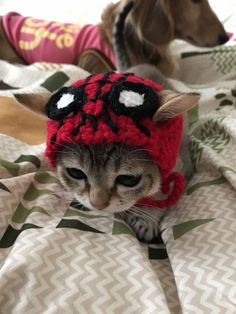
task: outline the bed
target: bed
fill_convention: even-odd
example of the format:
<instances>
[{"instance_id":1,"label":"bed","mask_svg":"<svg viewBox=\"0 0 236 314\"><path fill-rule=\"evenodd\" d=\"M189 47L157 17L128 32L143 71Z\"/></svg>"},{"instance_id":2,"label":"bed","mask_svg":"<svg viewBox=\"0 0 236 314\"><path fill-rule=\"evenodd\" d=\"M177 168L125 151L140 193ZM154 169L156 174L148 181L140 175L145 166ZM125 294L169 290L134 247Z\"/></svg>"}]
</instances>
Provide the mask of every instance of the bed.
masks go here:
<instances>
[{"instance_id":1,"label":"bed","mask_svg":"<svg viewBox=\"0 0 236 314\"><path fill-rule=\"evenodd\" d=\"M67 85L81 77L85 77L89 74L73 65L37 63L29 66L12 65L0 60L0 232L0 313L51 313L187 313L234 313L236 306L236 150L236 53L235 38L233 35L230 43L224 47L203 50L177 43L175 51L179 67L178 78L171 82L178 91L201 93L199 105L189 113L190 150L195 169L195 173L178 205L170 209L161 223L161 237L152 243L144 244L138 241L129 227L117 215L99 217L92 213L80 211L74 204L67 201L54 173L49 167L44 155L45 120L19 107L13 97L13 93L24 92L54 91L63 85Z\"/></svg>"}]
</instances>

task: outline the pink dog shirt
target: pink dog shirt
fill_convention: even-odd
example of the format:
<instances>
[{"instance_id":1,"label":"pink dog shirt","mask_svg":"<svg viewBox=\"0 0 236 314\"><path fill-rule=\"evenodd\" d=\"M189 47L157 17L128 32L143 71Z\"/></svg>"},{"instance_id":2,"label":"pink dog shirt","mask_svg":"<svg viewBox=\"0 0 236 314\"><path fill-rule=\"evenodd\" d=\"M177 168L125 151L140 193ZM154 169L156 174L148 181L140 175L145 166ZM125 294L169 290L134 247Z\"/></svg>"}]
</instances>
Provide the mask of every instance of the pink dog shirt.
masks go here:
<instances>
[{"instance_id":1,"label":"pink dog shirt","mask_svg":"<svg viewBox=\"0 0 236 314\"><path fill-rule=\"evenodd\" d=\"M54 22L36 19L29 17L25 17L13 11L2 17L2 24L7 38L18 54L25 62L29 64L41 61L59 63L76 64L79 56L84 51L88 49L95 49L103 54L114 66L115 60L112 49L101 40L101 38L98 26L89 24L82 27L80 25L65 23Z\"/></svg>"}]
</instances>

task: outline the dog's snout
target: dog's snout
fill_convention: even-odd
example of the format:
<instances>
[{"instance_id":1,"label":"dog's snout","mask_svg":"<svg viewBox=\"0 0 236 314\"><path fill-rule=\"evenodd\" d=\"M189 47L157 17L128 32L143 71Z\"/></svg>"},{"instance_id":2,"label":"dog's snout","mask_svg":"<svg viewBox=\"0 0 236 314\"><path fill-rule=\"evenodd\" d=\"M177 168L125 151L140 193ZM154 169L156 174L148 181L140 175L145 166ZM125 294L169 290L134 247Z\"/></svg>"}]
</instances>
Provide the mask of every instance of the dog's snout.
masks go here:
<instances>
[{"instance_id":1,"label":"dog's snout","mask_svg":"<svg viewBox=\"0 0 236 314\"><path fill-rule=\"evenodd\" d=\"M226 34L220 34L218 38L218 42L221 46L222 45L228 41L229 39L228 35Z\"/></svg>"}]
</instances>

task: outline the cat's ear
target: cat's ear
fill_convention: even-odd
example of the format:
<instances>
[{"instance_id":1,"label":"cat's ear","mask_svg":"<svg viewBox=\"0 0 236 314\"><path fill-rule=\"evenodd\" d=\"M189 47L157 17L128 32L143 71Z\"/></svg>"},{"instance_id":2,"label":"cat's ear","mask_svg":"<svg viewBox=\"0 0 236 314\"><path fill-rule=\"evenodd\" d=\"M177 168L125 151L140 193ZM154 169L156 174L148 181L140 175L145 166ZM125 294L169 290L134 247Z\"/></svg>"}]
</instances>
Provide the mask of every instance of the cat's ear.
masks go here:
<instances>
[{"instance_id":1,"label":"cat's ear","mask_svg":"<svg viewBox=\"0 0 236 314\"><path fill-rule=\"evenodd\" d=\"M69 115L73 111L75 107L79 107L82 103L83 95L80 88L76 87L62 87L54 93L47 92L31 94L23 93L17 93L14 95L17 101L25 108L36 113L44 116L49 118L53 120L59 120Z\"/></svg>"},{"instance_id":2,"label":"cat's ear","mask_svg":"<svg viewBox=\"0 0 236 314\"><path fill-rule=\"evenodd\" d=\"M189 110L198 104L200 98L200 94L194 93L180 93L173 91L169 90L165 90L163 91L158 93L160 100L160 106L156 112L153 117L153 120L158 123L175 117Z\"/></svg>"},{"instance_id":3,"label":"cat's ear","mask_svg":"<svg viewBox=\"0 0 236 314\"><path fill-rule=\"evenodd\" d=\"M46 105L49 100L50 96L51 98L51 93L47 92L42 92L44 93L24 93L14 94L14 96L19 104L25 108L37 114L42 115L45 117L47 116L46 111Z\"/></svg>"}]
</instances>

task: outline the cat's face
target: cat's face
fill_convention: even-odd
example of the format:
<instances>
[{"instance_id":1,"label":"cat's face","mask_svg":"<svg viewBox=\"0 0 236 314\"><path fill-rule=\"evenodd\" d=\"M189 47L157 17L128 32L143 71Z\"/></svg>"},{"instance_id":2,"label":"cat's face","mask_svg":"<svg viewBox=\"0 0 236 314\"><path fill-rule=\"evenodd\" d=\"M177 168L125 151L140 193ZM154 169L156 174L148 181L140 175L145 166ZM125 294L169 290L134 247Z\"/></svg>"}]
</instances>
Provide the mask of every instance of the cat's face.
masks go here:
<instances>
[{"instance_id":1,"label":"cat's face","mask_svg":"<svg viewBox=\"0 0 236 314\"><path fill-rule=\"evenodd\" d=\"M111 213L122 212L132 207L138 200L149 195L152 195L159 191L161 179L158 167L154 164L147 151L140 148L122 144L111 144L91 145L77 144L65 146L58 155L57 162L57 170L58 176L63 185L68 191L72 192L79 203L91 210L101 210L107 213Z\"/></svg>"}]
</instances>

